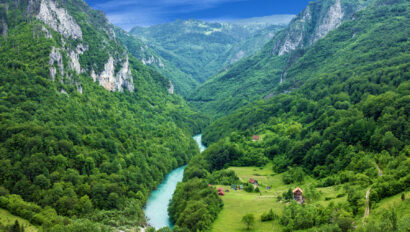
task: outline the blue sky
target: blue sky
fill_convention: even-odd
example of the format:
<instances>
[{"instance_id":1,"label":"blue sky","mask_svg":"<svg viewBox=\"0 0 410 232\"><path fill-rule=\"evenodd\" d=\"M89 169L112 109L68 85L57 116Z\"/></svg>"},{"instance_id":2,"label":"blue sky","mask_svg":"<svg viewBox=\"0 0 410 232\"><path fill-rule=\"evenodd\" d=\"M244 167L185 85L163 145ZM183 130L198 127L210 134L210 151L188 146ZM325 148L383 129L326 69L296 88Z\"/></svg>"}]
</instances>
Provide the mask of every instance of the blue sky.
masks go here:
<instances>
[{"instance_id":1,"label":"blue sky","mask_svg":"<svg viewBox=\"0 0 410 232\"><path fill-rule=\"evenodd\" d=\"M85 0L92 8L104 11L112 23L127 30L136 25L141 26L147 26L174 21L177 19L198 19L212 21L218 21L265 16L277 14L296 14L305 8L309 0Z\"/></svg>"}]
</instances>

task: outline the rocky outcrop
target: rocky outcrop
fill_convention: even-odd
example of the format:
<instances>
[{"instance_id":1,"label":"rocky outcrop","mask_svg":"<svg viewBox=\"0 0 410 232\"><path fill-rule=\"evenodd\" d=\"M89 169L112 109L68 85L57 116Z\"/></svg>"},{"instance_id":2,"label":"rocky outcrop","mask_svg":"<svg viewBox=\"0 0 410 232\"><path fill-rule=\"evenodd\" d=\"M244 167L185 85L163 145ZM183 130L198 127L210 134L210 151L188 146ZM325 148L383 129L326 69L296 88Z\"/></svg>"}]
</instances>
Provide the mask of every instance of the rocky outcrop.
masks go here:
<instances>
[{"instance_id":1,"label":"rocky outcrop","mask_svg":"<svg viewBox=\"0 0 410 232\"><path fill-rule=\"evenodd\" d=\"M63 8L58 7L53 0L42 0L41 3L39 12L36 17L41 21L47 25L54 30L62 34L65 38L82 39L82 31L80 26L76 22L72 16L68 14L67 10Z\"/></svg>"},{"instance_id":2,"label":"rocky outcrop","mask_svg":"<svg viewBox=\"0 0 410 232\"><path fill-rule=\"evenodd\" d=\"M360 4L352 5L348 3L343 4L343 0L322 0L320 1L310 3L305 10L298 15L295 19L293 19L288 28L277 37L273 47L273 54L281 56L294 50L306 47L311 45L316 41L324 37L331 31L338 27L344 20L348 18L356 11L362 8ZM350 10L348 14L346 14L345 9L349 8Z\"/></svg>"},{"instance_id":3,"label":"rocky outcrop","mask_svg":"<svg viewBox=\"0 0 410 232\"><path fill-rule=\"evenodd\" d=\"M51 52L49 56L50 57L49 64L51 66L50 69L50 75L53 81L55 80L57 73L58 70L63 77L64 75L64 68L62 55L59 48L53 47L52 48Z\"/></svg>"},{"instance_id":4,"label":"rocky outcrop","mask_svg":"<svg viewBox=\"0 0 410 232\"><path fill-rule=\"evenodd\" d=\"M107 62L104 66L103 72L97 75L94 70L91 71L91 75L94 81L98 81L100 85L104 87L107 91L122 91L125 89L132 91L134 90L133 80L129 66L128 55L125 61L122 65L122 67L119 72L115 75L114 58L110 56Z\"/></svg>"},{"instance_id":5,"label":"rocky outcrop","mask_svg":"<svg viewBox=\"0 0 410 232\"><path fill-rule=\"evenodd\" d=\"M84 44L79 44L75 50L71 51L68 52L70 59L70 68L78 74L82 73L83 71L79 62L79 55L83 54L88 48L89 47L82 45Z\"/></svg>"},{"instance_id":6,"label":"rocky outcrop","mask_svg":"<svg viewBox=\"0 0 410 232\"><path fill-rule=\"evenodd\" d=\"M315 33L314 41L324 37L325 36L332 30L336 28L342 23L344 15L341 4L341 0L336 0L335 4L332 5L323 19L321 24L319 24Z\"/></svg>"},{"instance_id":7,"label":"rocky outcrop","mask_svg":"<svg viewBox=\"0 0 410 232\"><path fill-rule=\"evenodd\" d=\"M170 80L169 82L169 86L168 93L170 94L174 94L174 86L172 82Z\"/></svg>"}]
</instances>

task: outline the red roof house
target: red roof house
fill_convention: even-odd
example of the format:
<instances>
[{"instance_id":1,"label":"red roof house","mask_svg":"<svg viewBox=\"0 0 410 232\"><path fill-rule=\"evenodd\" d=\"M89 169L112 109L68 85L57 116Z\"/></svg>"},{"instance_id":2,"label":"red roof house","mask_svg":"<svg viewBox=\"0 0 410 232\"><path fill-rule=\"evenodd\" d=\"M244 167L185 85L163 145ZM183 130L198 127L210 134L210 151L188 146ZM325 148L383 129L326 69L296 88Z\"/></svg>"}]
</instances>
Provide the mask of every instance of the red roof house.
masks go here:
<instances>
[{"instance_id":1,"label":"red roof house","mask_svg":"<svg viewBox=\"0 0 410 232\"><path fill-rule=\"evenodd\" d=\"M260 139L258 135L253 135L252 140L255 141L259 141L259 139Z\"/></svg>"}]
</instances>

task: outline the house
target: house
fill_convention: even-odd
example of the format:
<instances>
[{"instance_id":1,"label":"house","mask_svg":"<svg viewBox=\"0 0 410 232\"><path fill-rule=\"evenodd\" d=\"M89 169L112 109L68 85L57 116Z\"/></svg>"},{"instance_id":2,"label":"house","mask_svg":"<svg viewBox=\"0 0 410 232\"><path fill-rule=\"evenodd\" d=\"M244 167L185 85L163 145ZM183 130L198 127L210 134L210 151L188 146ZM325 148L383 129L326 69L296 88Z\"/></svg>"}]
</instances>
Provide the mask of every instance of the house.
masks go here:
<instances>
[{"instance_id":1,"label":"house","mask_svg":"<svg viewBox=\"0 0 410 232\"><path fill-rule=\"evenodd\" d=\"M295 200L303 204L304 202L303 191L298 187L294 189L293 192L293 196L294 200Z\"/></svg>"},{"instance_id":2,"label":"house","mask_svg":"<svg viewBox=\"0 0 410 232\"><path fill-rule=\"evenodd\" d=\"M266 186L266 190L270 190L272 188L270 186Z\"/></svg>"},{"instance_id":3,"label":"house","mask_svg":"<svg viewBox=\"0 0 410 232\"><path fill-rule=\"evenodd\" d=\"M257 180L256 180L252 178L251 179L250 178L248 182L254 185L258 186L259 185Z\"/></svg>"},{"instance_id":4,"label":"house","mask_svg":"<svg viewBox=\"0 0 410 232\"><path fill-rule=\"evenodd\" d=\"M222 196L226 195L225 194L223 190L223 188L218 188L218 195Z\"/></svg>"},{"instance_id":5,"label":"house","mask_svg":"<svg viewBox=\"0 0 410 232\"><path fill-rule=\"evenodd\" d=\"M260 139L258 135L253 135L252 140L253 141L259 141L259 139Z\"/></svg>"}]
</instances>

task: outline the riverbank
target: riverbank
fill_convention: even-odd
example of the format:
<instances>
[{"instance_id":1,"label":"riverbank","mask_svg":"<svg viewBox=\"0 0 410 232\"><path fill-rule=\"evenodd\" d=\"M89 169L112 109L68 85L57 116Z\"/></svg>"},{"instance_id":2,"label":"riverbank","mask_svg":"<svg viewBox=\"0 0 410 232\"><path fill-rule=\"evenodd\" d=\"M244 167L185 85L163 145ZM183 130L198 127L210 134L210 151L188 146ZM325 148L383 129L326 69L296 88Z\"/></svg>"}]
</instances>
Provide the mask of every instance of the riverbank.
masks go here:
<instances>
[{"instance_id":1,"label":"riverbank","mask_svg":"<svg viewBox=\"0 0 410 232\"><path fill-rule=\"evenodd\" d=\"M156 190L152 191L147 202L144 212L148 220L148 224L158 230L158 229L169 226L171 229L173 225L168 214L168 206L174 192L178 183L182 181L184 172L186 165L173 170L168 174L167 174L161 184L157 188ZM207 148L202 144L202 135L200 134L193 137L194 140L196 141L200 151L201 152Z\"/></svg>"}]
</instances>

